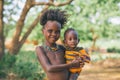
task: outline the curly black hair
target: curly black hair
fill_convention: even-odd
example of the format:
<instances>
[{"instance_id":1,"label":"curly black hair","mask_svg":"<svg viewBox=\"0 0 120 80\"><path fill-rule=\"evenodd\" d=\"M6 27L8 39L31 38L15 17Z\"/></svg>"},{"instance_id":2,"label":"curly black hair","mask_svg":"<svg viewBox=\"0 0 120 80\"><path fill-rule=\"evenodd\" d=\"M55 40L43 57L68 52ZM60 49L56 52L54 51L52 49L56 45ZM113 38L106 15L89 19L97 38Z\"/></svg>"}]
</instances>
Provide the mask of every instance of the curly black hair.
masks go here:
<instances>
[{"instance_id":1,"label":"curly black hair","mask_svg":"<svg viewBox=\"0 0 120 80\"><path fill-rule=\"evenodd\" d=\"M66 12L67 11L63 11L59 9L48 9L50 10L46 10L42 15L40 19L40 23L44 28L44 26L47 22L47 21L51 20L52 21L56 21L60 23L61 24L61 28L63 28L63 25L66 24L68 16Z\"/></svg>"}]
</instances>

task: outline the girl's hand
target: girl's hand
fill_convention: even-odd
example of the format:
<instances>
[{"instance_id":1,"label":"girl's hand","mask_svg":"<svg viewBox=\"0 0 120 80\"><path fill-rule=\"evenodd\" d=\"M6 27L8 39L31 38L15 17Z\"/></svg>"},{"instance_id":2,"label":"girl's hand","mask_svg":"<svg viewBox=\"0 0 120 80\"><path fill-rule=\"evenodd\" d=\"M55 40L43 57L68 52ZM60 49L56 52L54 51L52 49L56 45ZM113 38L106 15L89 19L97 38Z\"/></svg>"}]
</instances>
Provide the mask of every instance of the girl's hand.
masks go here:
<instances>
[{"instance_id":1,"label":"girl's hand","mask_svg":"<svg viewBox=\"0 0 120 80\"><path fill-rule=\"evenodd\" d=\"M69 64L71 64L70 68L79 68L80 66L80 61L76 59L75 59Z\"/></svg>"},{"instance_id":2,"label":"girl's hand","mask_svg":"<svg viewBox=\"0 0 120 80\"><path fill-rule=\"evenodd\" d=\"M79 60L80 67L82 68L84 65L84 61L82 57L76 57L77 60Z\"/></svg>"},{"instance_id":3,"label":"girl's hand","mask_svg":"<svg viewBox=\"0 0 120 80\"><path fill-rule=\"evenodd\" d=\"M84 65L84 61L81 59L83 58L77 57L71 62L71 67L73 68L77 68L85 66Z\"/></svg>"}]
</instances>

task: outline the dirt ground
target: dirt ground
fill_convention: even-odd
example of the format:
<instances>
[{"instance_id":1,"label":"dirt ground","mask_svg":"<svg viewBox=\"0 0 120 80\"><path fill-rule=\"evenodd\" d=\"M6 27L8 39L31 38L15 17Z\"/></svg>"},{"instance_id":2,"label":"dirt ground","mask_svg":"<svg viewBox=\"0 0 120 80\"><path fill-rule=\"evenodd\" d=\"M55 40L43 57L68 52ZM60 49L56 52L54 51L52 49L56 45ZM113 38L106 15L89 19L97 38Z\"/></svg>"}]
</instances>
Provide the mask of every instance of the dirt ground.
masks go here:
<instances>
[{"instance_id":1,"label":"dirt ground","mask_svg":"<svg viewBox=\"0 0 120 80\"><path fill-rule=\"evenodd\" d=\"M81 73L79 77L78 76L78 80L120 80L120 59L106 59L106 60L95 62L91 62L90 64L86 64Z\"/></svg>"}]
</instances>

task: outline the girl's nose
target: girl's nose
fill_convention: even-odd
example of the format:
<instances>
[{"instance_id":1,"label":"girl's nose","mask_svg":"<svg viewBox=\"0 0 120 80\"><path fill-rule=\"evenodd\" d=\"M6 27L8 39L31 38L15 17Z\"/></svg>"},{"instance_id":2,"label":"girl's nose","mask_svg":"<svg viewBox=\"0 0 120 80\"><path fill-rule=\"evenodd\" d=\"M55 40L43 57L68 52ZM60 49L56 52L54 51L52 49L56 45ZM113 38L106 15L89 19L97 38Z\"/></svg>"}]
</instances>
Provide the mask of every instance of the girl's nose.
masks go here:
<instances>
[{"instance_id":1,"label":"girl's nose","mask_svg":"<svg viewBox=\"0 0 120 80\"><path fill-rule=\"evenodd\" d=\"M51 33L53 34L51 35L56 36L56 33L54 32Z\"/></svg>"}]
</instances>

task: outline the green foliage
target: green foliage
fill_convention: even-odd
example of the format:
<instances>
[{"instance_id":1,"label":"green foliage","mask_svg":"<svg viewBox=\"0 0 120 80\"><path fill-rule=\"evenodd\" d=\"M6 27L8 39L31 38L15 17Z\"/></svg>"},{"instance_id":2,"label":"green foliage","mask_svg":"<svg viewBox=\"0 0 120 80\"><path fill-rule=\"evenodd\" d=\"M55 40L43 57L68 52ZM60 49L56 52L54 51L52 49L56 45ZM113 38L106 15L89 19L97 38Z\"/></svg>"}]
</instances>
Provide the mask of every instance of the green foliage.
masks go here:
<instances>
[{"instance_id":1,"label":"green foliage","mask_svg":"<svg viewBox=\"0 0 120 80\"><path fill-rule=\"evenodd\" d=\"M18 78L22 79L25 78L27 80L44 80L42 79L46 76L45 75L38 61L34 52L30 51L22 51L17 55L12 55L8 53L6 53L0 61L0 77L5 78L10 74L8 73L14 73L17 77Z\"/></svg>"},{"instance_id":2,"label":"green foliage","mask_svg":"<svg viewBox=\"0 0 120 80\"><path fill-rule=\"evenodd\" d=\"M119 26L120 25L113 24L110 22L109 21L110 18L120 16L120 9L118 5L119 2L120 4L120 1L118 0L91 0L93 1L89 0L84 0L86 1L80 0L75 0L71 5L63 7L61 8L67 10L70 16L69 15L69 20L66 26L67 27L71 27L75 28L78 32L79 34L79 38L80 36L81 40L92 40L92 36L93 36L90 30L92 29L94 30L94 34L99 36L99 38L111 38L109 39L115 38L119 38L115 35L118 33L120 33Z\"/></svg>"},{"instance_id":3,"label":"green foliage","mask_svg":"<svg viewBox=\"0 0 120 80\"><path fill-rule=\"evenodd\" d=\"M91 41L93 36L90 30L93 29L95 34L99 36L99 38L111 38L109 39L115 38L119 38L116 34L120 33L119 25L113 24L110 21L109 23L109 19L115 17L119 17L120 15L120 8L118 4L120 3L120 0L74 0L70 5L62 6L64 7L59 7L60 9L68 11L69 17L68 21L61 33L61 37L63 38L63 34L66 28L71 27L75 28L78 31L80 39L83 41L89 40ZM25 28L24 27L22 34L21 32L21 37L26 32L28 28L31 23L37 16L42 7L37 7L37 6L33 8L32 8L26 17L26 21ZM43 39L43 37L41 29L42 28L40 24L38 22L38 24L34 30L32 32L28 38L28 39L33 40L38 40L40 43ZM11 21L7 21L10 23L6 23L5 26L5 35L7 35L7 34L11 37L13 33L10 33L15 29L14 24L10 24L13 23L14 23L14 19L9 20ZM21 6L15 5L18 6L16 10L14 11L13 9L9 8L5 9L6 11L9 10L13 12L14 12L15 15L17 9ZM6 0L5 3L6 5L10 5L14 3ZM52 8L59 8L57 7L49 7ZM5 16L10 16L6 14L5 14ZM63 0L57 0L60 1L65 1ZM25 1L20 1L23 2ZM10 25L12 26L7 26ZM9 33L11 34L8 34Z\"/></svg>"},{"instance_id":4,"label":"green foliage","mask_svg":"<svg viewBox=\"0 0 120 80\"><path fill-rule=\"evenodd\" d=\"M120 53L120 49L113 47L112 48L108 48L107 51L113 53Z\"/></svg>"},{"instance_id":5,"label":"green foliage","mask_svg":"<svg viewBox=\"0 0 120 80\"><path fill-rule=\"evenodd\" d=\"M45 75L43 71L39 65L40 65L38 62L38 61L34 53L30 51L25 51L27 52L23 51L19 53L20 54L16 56L17 58L16 62L14 66L14 72L19 75L20 78L26 78L28 80L35 80L33 79L38 80L43 80L43 79Z\"/></svg>"},{"instance_id":6,"label":"green foliage","mask_svg":"<svg viewBox=\"0 0 120 80\"><path fill-rule=\"evenodd\" d=\"M2 66L0 66L0 68L6 68L10 67L11 68L15 62L16 60L16 59L15 55L12 55L8 53L4 54L4 55L0 61L0 64L2 64Z\"/></svg>"},{"instance_id":7,"label":"green foliage","mask_svg":"<svg viewBox=\"0 0 120 80\"><path fill-rule=\"evenodd\" d=\"M16 61L16 57L15 56L8 53L4 54L4 55L0 61L0 77L6 77L7 75L11 70L14 65L15 61Z\"/></svg>"},{"instance_id":8,"label":"green foliage","mask_svg":"<svg viewBox=\"0 0 120 80\"><path fill-rule=\"evenodd\" d=\"M38 24L32 32L28 38L28 39L32 40L36 40L40 42L42 42L43 38L44 38L42 32L41 28L42 30L42 26L41 26Z\"/></svg>"}]
</instances>

